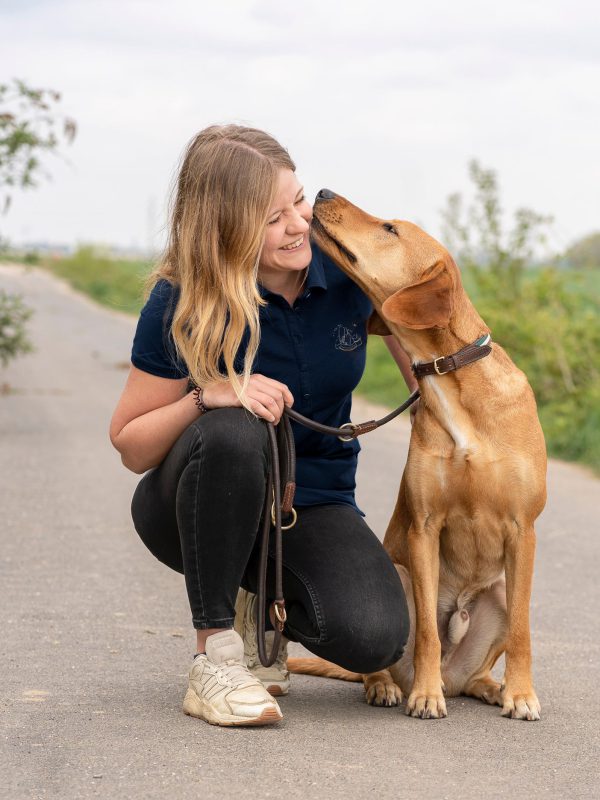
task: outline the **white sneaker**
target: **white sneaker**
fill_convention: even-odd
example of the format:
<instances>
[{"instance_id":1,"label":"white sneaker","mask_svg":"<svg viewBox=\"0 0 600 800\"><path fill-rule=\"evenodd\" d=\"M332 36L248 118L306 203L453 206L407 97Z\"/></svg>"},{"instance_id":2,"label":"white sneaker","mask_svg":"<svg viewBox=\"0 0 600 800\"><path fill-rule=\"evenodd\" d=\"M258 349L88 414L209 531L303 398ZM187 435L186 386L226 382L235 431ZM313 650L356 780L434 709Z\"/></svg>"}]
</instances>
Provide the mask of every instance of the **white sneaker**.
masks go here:
<instances>
[{"instance_id":1,"label":"white sneaker","mask_svg":"<svg viewBox=\"0 0 600 800\"><path fill-rule=\"evenodd\" d=\"M267 692L260 681L251 674L243 662L243 642L235 630L227 630L206 637L206 654L198 654L192 664L189 675L189 687L183 702L183 710L186 714L203 719L211 724L225 726L266 725L280 721L283 716L277 703Z\"/></svg>"},{"instance_id":2,"label":"white sneaker","mask_svg":"<svg viewBox=\"0 0 600 800\"><path fill-rule=\"evenodd\" d=\"M287 657L287 639L282 637L276 660L271 667L265 667L261 664L258 654L256 622L256 608L257 596L240 588L238 594L236 602L234 627L243 639L245 663L252 675L259 679L271 695L276 696L288 695L290 685L289 672L286 667ZM267 631L265 637L268 652L270 652L274 637L274 631Z\"/></svg>"}]
</instances>

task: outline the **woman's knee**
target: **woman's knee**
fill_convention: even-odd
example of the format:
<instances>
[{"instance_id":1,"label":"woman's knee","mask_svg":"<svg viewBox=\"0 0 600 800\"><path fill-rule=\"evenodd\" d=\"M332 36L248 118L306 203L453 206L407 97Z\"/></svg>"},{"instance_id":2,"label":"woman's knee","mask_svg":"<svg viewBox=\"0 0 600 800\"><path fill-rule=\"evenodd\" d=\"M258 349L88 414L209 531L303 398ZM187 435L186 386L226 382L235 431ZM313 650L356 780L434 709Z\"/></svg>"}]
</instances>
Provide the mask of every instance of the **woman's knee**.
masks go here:
<instances>
[{"instance_id":1,"label":"woman's knee","mask_svg":"<svg viewBox=\"0 0 600 800\"><path fill-rule=\"evenodd\" d=\"M202 447L204 457L213 455L233 461L250 465L256 461L265 465L268 451L268 435L265 422L251 414L247 409L235 407L213 409L203 415L187 429L192 437L192 446Z\"/></svg>"},{"instance_id":2,"label":"woman's knee","mask_svg":"<svg viewBox=\"0 0 600 800\"><path fill-rule=\"evenodd\" d=\"M316 654L351 671L361 673L372 673L389 667L401 658L409 636L410 624L407 603L400 579L391 583L384 579L382 586L373 581L373 589L368 593L338 593L335 598L327 591L324 596L314 591L306 591L301 606L292 606L288 613L288 622L294 627L295 638Z\"/></svg>"},{"instance_id":3,"label":"woman's knee","mask_svg":"<svg viewBox=\"0 0 600 800\"><path fill-rule=\"evenodd\" d=\"M320 598L319 616L322 635L318 654L349 670L361 673L370 673L389 667L401 658L408 639L410 626L408 608L402 584L392 566L393 574L387 571L382 575L373 575L368 584L363 580L359 581L355 591L339 593L337 597L327 592Z\"/></svg>"},{"instance_id":4,"label":"woman's knee","mask_svg":"<svg viewBox=\"0 0 600 800\"><path fill-rule=\"evenodd\" d=\"M361 673L371 673L389 667L401 658L408 639L409 629L408 613L405 604L399 603L398 607L385 617L374 618L369 615L367 610L360 627L346 618L328 625L328 640L331 652L329 659L349 670Z\"/></svg>"}]
</instances>

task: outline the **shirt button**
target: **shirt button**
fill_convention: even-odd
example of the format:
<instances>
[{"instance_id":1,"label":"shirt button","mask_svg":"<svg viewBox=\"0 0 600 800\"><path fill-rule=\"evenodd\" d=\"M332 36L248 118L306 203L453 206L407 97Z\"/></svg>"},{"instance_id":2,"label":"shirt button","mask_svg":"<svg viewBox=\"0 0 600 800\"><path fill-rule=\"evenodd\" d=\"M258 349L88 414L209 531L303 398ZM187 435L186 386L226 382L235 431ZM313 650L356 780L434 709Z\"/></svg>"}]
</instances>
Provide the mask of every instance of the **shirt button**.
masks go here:
<instances>
[{"instance_id":1,"label":"shirt button","mask_svg":"<svg viewBox=\"0 0 600 800\"><path fill-rule=\"evenodd\" d=\"M310 396L310 394L308 393L306 393L302 396L306 399L308 399Z\"/></svg>"}]
</instances>

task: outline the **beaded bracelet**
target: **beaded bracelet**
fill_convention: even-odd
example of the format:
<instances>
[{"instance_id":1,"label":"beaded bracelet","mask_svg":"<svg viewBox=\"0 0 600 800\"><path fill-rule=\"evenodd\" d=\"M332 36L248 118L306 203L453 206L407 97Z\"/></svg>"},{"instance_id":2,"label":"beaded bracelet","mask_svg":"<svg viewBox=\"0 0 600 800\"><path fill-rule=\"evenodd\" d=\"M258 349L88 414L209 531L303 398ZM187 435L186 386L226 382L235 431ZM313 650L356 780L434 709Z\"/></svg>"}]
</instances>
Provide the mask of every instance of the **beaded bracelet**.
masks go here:
<instances>
[{"instance_id":1,"label":"beaded bracelet","mask_svg":"<svg viewBox=\"0 0 600 800\"><path fill-rule=\"evenodd\" d=\"M193 391L194 400L197 407L201 412L203 414L209 411L209 410L205 405L202 397L203 389L197 386Z\"/></svg>"}]
</instances>

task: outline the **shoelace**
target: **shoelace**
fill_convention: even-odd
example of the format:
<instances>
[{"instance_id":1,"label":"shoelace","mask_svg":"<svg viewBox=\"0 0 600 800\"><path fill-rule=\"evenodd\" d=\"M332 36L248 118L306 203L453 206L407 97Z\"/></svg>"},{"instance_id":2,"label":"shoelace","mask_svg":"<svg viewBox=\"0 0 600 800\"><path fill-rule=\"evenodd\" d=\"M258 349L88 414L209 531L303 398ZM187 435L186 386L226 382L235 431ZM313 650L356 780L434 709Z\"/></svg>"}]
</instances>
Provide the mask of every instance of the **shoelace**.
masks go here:
<instances>
[{"instance_id":1,"label":"shoelace","mask_svg":"<svg viewBox=\"0 0 600 800\"><path fill-rule=\"evenodd\" d=\"M257 681L249 674L245 665L234 659L229 659L219 664L213 664L220 677L221 677L234 688L240 688L246 685L252 685Z\"/></svg>"}]
</instances>

